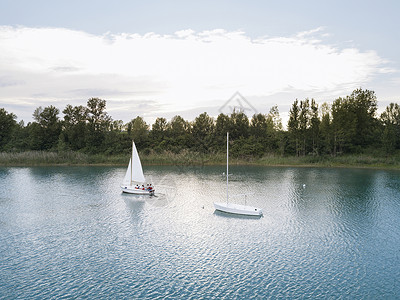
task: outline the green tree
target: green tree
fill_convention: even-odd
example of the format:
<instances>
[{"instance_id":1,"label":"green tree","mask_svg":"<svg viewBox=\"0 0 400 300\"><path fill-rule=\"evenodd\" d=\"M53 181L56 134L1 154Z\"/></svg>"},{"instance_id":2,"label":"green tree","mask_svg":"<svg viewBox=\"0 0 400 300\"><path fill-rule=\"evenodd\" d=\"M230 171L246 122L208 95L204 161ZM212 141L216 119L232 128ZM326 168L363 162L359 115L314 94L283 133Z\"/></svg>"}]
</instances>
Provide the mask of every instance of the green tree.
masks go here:
<instances>
[{"instance_id":1,"label":"green tree","mask_svg":"<svg viewBox=\"0 0 400 300\"><path fill-rule=\"evenodd\" d=\"M30 150L30 141L29 132L23 121L21 120L15 127L13 132L12 135L12 141L7 145L10 147L6 147L10 150L17 151L25 151Z\"/></svg>"},{"instance_id":2,"label":"green tree","mask_svg":"<svg viewBox=\"0 0 400 300\"><path fill-rule=\"evenodd\" d=\"M146 148L148 145L149 125L145 122L143 118L139 116L135 117L137 118L131 120L126 126L127 127L128 135L131 139L135 141L136 146L141 149Z\"/></svg>"},{"instance_id":3,"label":"green tree","mask_svg":"<svg viewBox=\"0 0 400 300\"><path fill-rule=\"evenodd\" d=\"M192 126L192 130L193 144L195 150L202 152L200 153L205 153L209 151L213 141L213 137L215 128L214 120L205 112L196 117Z\"/></svg>"},{"instance_id":4,"label":"green tree","mask_svg":"<svg viewBox=\"0 0 400 300\"><path fill-rule=\"evenodd\" d=\"M382 136L382 142L383 150L384 148L386 154L392 154L396 148L396 134L394 126L389 126L391 125L387 126L384 126L384 130Z\"/></svg>"},{"instance_id":5,"label":"green tree","mask_svg":"<svg viewBox=\"0 0 400 300\"><path fill-rule=\"evenodd\" d=\"M90 98L87 102L87 116L90 127L92 127L94 131L99 131L97 132L103 131L103 132L109 129L109 127L112 121L112 118L110 117L106 111L106 100L104 100L97 98Z\"/></svg>"},{"instance_id":6,"label":"green tree","mask_svg":"<svg viewBox=\"0 0 400 300\"><path fill-rule=\"evenodd\" d=\"M267 120L268 126L267 135L269 139L269 145L271 146L267 147L271 150L278 150L281 155L284 153L285 144L284 142L283 127L281 118L279 112L278 105L273 105L275 106L272 106L267 116Z\"/></svg>"},{"instance_id":7,"label":"green tree","mask_svg":"<svg viewBox=\"0 0 400 300\"><path fill-rule=\"evenodd\" d=\"M299 131L300 147L302 155L305 156L307 152L308 128L309 130L310 122L310 108L309 99L305 99L304 101L300 101L300 106L299 119L298 117L299 123Z\"/></svg>"},{"instance_id":8,"label":"green tree","mask_svg":"<svg viewBox=\"0 0 400 300\"><path fill-rule=\"evenodd\" d=\"M278 107L279 106L275 105L271 107L271 108L268 115L268 118L270 118L273 124L273 129L278 132L283 130L282 120L280 116Z\"/></svg>"},{"instance_id":9,"label":"green tree","mask_svg":"<svg viewBox=\"0 0 400 300\"><path fill-rule=\"evenodd\" d=\"M214 148L218 151L222 151L224 148L225 150L224 141L226 141L226 133L230 131L232 127L231 122L231 120L229 116L222 113L220 113L217 118L216 121L215 125L214 142Z\"/></svg>"},{"instance_id":10,"label":"green tree","mask_svg":"<svg viewBox=\"0 0 400 300\"><path fill-rule=\"evenodd\" d=\"M400 149L400 106L396 103L390 103L380 117L383 126L382 143L384 149L387 154L391 154L395 149Z\"/></svg>"},{"instance_id":11,"label":"green tree","mask_svg":"<svg viewBox=\"0 0 400 300\"><path fill-rule=\"evenodd\" d=\"M40 107L35 110L33 114L34 118L37 122L32 123L30 127L31 143L32 149L37 150L48 150L56 148L61 131L62 130L58 115L60 110L53 106L48 106L43 109Z\"/></svg>"},{"instance_id":12,"label":"green tree","mask_svg":"<svg viewBox=\"0 0 400 300\"><path fill-rule=\"evenodd\" d=\"M215 125L216 134L219 138L221 136L224 138L226 138L226 133L230 131L231 129L231 121L228 115L226 115L222 113L220 113L217 118L216 121L216 127Z\"/></svg>"},{"instance_id":13,"label":"green tree","mask_svg":"<svg viewBox=\"0 0 400 300\"><path fill-rule=\"evenodd\" d=\"M151 130L149 134L149 138L150 144L151 144L153 149L158 152L161 152L167 148L167 144L168 136L167 138L168 123L166 119L164 118L159 118L161 117L157 118L152 126Z\"/></svg>"},{"instance_id":14,"label":"green tree","mask_svg":"<svg viewBox=\"0 0 400 300\"><path fill-rule=\"evenodd\" d=\"M98 98L90 98L87 102L88 131L86 141L86 147L88 151L92 153L102 151L101 149L105 146L105 134L107 130L109 130L112 120L106 111L106 101Z\"/></svg>"},{"instance_id":15,"label":"green tree","mask_svg":"<svg viewBox=\"0 0 400 300\"><path fill-rule=\"evenodd\" d=\"M313 155L318 155L319 153L319 144L320 128L320 124L321 122L319 118L318 111L318 103L317 105L314 99L311 100L310 115L310 125L312 144L312 151Z\"/></svg>"},{"instance_id":16,"label":"green tree","mask_svg":"<svg viewBox=\"0 0 400 300\"><path fill-rule=\"evenodd\" d=\"M64 119L62 123L63 129L61 140L64 144L66 148L74 151L79 150L85 148L86 144L87 126L88 112L87 108L81 105L73 107L68 104L63 111Z\"/></svg>"},{"instance_id":17,"label":"green tree","mask_svg":"<svg viewBox=\"0 0 400 300\"><path fill-rule=\"evenodd\" d=\"M332 106L332 124L334 136L334 156L338 152L359 152L367 147L372 145L376 140L379 140L377 133L378 122L375 118L375 114L377 109L377 102L375 94L373 91L357 89L351 95L344 98L339 98L335 100Z\"/></svg>"},{"instance_id":18,"label":"green tree","mask_svg":"<svg viewBox=\"0 0 400 300\"><path fill-rule=\"evenodd\" d=\"M381 114L380 118L383 123L387 125L391 124L393 125L400 126L400 106L396 103L390 103L386 108L384 112Z\"/></svg>"},{"instance_id":19,"label":"green tree","mask_svg":"<svg viewBox=\"0 0 400 300\"><path fill-rule=\"evenodd\" d=\"M38 107L34 110L33 115L32 115L34 120L38 123L40 123L41 119L41 113L43 112L43 108L40 106Z\"/></svg>"},{"instance_id":20,"label":"green tree","mask_svg":"<svg viewBox=\"0 0 400 300\"><path fill-rule=\"evenodd\" d=\"M246 139L249 135L249 121L247 115L243 112L237 112L235 111L231 114L230 119L230 123L231 127L230 132L230 136L233 140L238 139L241 137Z\"/></svg>"},{"instance_id":21,"label":"green tree","mask_svg":"<svg viewBox=\"0 0 400 300\"><path fill-rule=\"evenodd\" d=\"M271 128L272 124L272 122L268 123L267 118L264 114L259 113L253 115L250 122L250 135L261 139L262 139L265 143L268 132L270 126Z\"/></svg>"},{"instance_id":22,"label":"green tree","mask_svg":"<svg viewBox=\"0 0 400 300\"><path fill-rule=\"evenodd\" d=\"M180 116L177 115L172 118L167 127L167 135L169 138L168 143L172 151L179 153L181 150L189 148L192 141L191 138L191 126L189 122L185 120Z\"/></svg>"},{"instance_id":23,"label":"green tree","mask_svg":"<svg viewBox=\"0 0 400 300\"><path fill-rule=\"evenodd\" d=\"M333 144L333 154L335 157L338 153L347 152L352 152L354 148L353 142L355 138L357 125L357 121L351 101L348 97L344 99L340 97L334 101L332 105L332 122Z\"/></svg>"},{"instance_id":24,"label":"green tree","mask_svg":"<svg viewBox=\"0 0 400 300\"><path fill-rule=\"evenodd\" d=\"M253 115L251 119L249 128L250 136L247 140L247 148L246 146L247 151L252 150L254 154L258 156L262 156L265 152L267 148L270 148L271 141L268 133L272 130L272 122L268 122L267 117L263 114L259 113Z\"/></svg>"},{"instance_id":25,"label":"green tree","mask_svg":"<svg viewBox=\"0 0 400 300\"><path fill-rule=\"evenodd\" d=\"M319 128L320 136L320 145L321 153L324 154L332 154L332 130L331 121L330 108L328 104L327 103L323 103L321 107L321 112L322 116Z\"/></svg>"},{"instance_id":26,"label":"green tree","mask_svg":"<svg viewBox=\"0 0 400 300\"><path fill-rule=\"evenodd\" d=\"M110 129L112 131L122 132L124 127L124 122L121 120L115 120L111 122Z\"/></svg>"},{"instance_id":27,"label":"green tree","mask_svg":"<svg viewBox=\"0 0 400 300\"><path fill-rule=\"evenodd\" d=\"M349 99L352 104L352 109L357 121L356 122L356 134L354 138L354 144L359 148L365 148L373 144L375 140L379 140L376 134L376 128L378 123L375 116L377 109L377 99L374 91L358 89L353 91L349 98Z\"/></svg>"},{"instance_id":28,"label":"green tree","mask_svg":"<svg viewBox=\"0 0 400 300\"><path fill-rule=\"evenodd\" d=\"M289 113L288 130L289 136L289 142L297 157L300 155L299 139L300 125L299 118L300 110L298 104L298 100L296 99L292 105L292 106Z\"/></svg>"},{"instance_id":29,"label":"green tree","mask_svg":"<svg viewBox=\"0 0 400 300\"><path fill-rule=\"evenodd\" d=\"M17 125L16 120L16 115L12 113L8 113L4 108L0 108L0 151L4 150L5 146L11 141L13 133Z\"/></svg>"}]
</instances>

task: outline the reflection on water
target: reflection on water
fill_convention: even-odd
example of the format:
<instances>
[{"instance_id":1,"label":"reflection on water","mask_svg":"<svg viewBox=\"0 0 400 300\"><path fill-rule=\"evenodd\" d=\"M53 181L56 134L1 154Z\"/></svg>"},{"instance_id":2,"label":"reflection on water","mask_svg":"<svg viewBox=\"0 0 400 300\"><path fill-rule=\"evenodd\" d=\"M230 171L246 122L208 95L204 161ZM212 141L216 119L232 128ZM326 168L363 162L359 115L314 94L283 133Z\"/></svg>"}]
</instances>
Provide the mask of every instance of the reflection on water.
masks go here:
<instances>
[{"instance_id":1,"label":"reflection on water","mask_svg":"<svg viewBox=\"0 0 400 300\"><path fill-rule=\"evenodd\" d=\"M264 216L260 218L225 214L214 210L213 201L225 201L225 167L159 167L145 167L145 174L155 185L156 193L154 197L122 194L119 187L125 172L124 168L100 167L66 167L0 168L0 262L2 269L0 280L0 295L5 298L223 298L400 298L400 288L396 281L400 274L399 266L400 232L398 222L400 215L400 172L390 171L348 169L278 168L231 166L230 199L239 203L245 199L234 194L249 194L247 204L263 208Z\"/></svg>"}]
</instances>

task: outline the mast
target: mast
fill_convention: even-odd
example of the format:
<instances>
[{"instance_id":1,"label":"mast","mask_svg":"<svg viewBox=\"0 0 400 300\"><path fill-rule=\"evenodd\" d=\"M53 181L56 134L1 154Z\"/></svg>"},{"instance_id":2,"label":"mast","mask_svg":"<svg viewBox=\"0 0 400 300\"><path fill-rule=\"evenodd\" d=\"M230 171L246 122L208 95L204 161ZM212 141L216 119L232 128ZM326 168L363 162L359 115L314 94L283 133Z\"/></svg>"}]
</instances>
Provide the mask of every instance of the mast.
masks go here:
<instances>
[{"instance_id":1,"label":"mast","mask_svg":"<svg viewBox=\"0 0 400 300\"><path fill-rule=\"evenodd\" d=\"M133 171L133 158L134 146L134 142L132 139L132 145L131 160L131 164L130 179L130 185L132 185Z\"/></svg>"},{"instance_id":2,"label":"mast","mask_svg":"<svg viewBox=\"0 0 400 300\"><path fill-rule=\"evenodd\" d=\"M227 132L227 163L226 178L227 186L226 186L227 202L228 204L228 184L229 178L228 180L229 172L229 165L228 167L229 163L229 132Z\"/></svg>"}]
</instances>

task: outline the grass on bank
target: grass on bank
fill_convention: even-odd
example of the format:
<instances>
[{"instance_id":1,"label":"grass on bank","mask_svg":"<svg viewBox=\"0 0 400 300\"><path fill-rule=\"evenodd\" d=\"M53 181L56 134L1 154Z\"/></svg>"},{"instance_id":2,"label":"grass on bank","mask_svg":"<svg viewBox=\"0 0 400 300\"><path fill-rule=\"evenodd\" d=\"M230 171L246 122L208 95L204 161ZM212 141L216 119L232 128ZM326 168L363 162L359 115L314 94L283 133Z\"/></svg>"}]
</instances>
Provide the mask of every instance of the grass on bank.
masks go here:
<instances>
[{"instance_id":1,"label":"grass on bank","mask_svg":"<svg viewBox=\"0 0 400 300\"><path fill-rule=\"evenodd\" d=\"M260 158L248 157L234 158L230 157L230 164L273 166L304 166L327 167L364 167L377 168L400 169L400 154L381 157L381 156L361 154L346 155L334 157L330 156L304 156L300 157L290 156L281 156L272 154L268 154ZM32 166L55 165L108 165L113 166L117 165L124 166L128 164L129 160L129 155L107 155L101 154L91 155L83 153L70 151L60 152L31 151L15 153L0 152L0 166ZM152 152L146 155L140 154L142 165L221 165L226 163L226 156L224 153L210 154L202 154L185 150L178 154L167 151L160 153Z\"/></svg>"},{"instance_id":2,"label":"grass on bank","mask_svg":"<svg viewBox=\"0 0 400 300\"><path fill-rule=\"evenodd\" d=\"M88 162L88 155L82 153L74 152L57 152L35 151L27 151L25 152L0 152L0 165L7 166L24 166L47 165L77 164L84 164Z\"/></svg>"}]
</instances>

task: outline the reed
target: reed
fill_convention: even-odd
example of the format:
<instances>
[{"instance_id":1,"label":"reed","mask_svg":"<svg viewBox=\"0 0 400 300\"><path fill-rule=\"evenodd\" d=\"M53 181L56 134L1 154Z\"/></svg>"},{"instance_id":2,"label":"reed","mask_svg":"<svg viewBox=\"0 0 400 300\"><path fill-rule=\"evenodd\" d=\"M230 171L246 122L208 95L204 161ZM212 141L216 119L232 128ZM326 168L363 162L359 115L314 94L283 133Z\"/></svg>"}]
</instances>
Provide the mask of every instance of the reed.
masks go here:
<instances>
[{"instance_id":1,"label":"reed","mask_svg":"<svg viewBox=\"0 0 400 300\"><path fill-rule=\"evenodd\" d=\"M165 151L160 153L152 152L146 155L140 155L143 164L152 165L198 165L217 164L221 162L221 158L225 156L222 154L204 154L187 150L184 150L179 153L175 153L170 151Z\"/></svg>"},{"instance_id":2,"label":"reed","mask_svg":"<svg viewBox=\"0 0 400 300\"><path fill-rule=\"evenodd\" d=\"M364 167L379 168L400 169L400 157L396 156L377 156L362 154L354 154L352 155L346 155L333 157L328 155L324 156L308 156L296 157L290 156L288 157L271 155L263 157L256 162L256 164L264 165L303 166L333 167Z\"/></svg>"},{"instance_id":3,"label":"reed","mask_svg":"<svg viewBox=\"0 0 400 300\"><path fill-rule=\"evenodd\" d=\"M384 156L379 156L362 154L356 155L346 155L334 157L330 156L304 156L300 157L288 156L283 156L272 154L267 154L262 157L230 157L230 164L235 165L287 166L333 167L360 167L394 169L400 169L400 155ZM25 152L0 152L0 166L29 166L52 165L101 165L126 166L129 161L129 155L124 154L112 155L101 154L91 155L79 152L66 151L62 152L30 151ZM222 165L226 163L226 153L212 153L204 154L188 150L184 150L179 153L175 153L170 151L166 151L159 153L152 151L146 154L140 152L141 161L143 165L178 165L182 166L197 165Z\"/></svg>"},{"instance_id":4,"label":"reed","mask_svg":"<svg viewBox=\"0 0 400 300\"><path fill-rule=\"evenodd\" d=\"M24 152L0 152L0 165L9 166L51 165L74 164L88 164L88 155L78 152L74 152L70 151L66 152L57 152L35 151L28 151Z\"/></svg>"}]
</instances>

